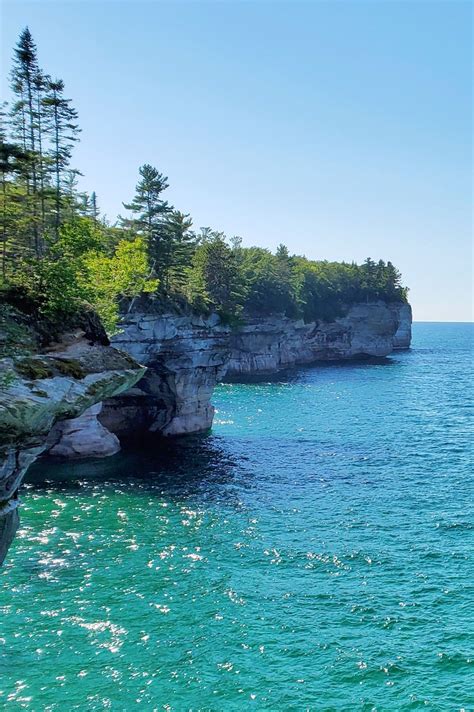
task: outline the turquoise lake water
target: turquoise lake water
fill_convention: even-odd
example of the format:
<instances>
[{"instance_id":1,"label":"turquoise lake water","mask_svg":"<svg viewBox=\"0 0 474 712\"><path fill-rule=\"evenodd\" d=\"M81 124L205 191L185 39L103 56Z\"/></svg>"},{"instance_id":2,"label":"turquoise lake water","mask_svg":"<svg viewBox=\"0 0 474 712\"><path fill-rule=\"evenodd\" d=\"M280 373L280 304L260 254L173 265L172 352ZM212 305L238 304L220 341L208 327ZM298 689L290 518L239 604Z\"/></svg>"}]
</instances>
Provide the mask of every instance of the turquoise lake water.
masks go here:
<instances>
[{"instance_id":1,"label":"turquoise lake water","mask_svg":"<svg viewBox=\"0 0 474 712\"><path fill-rule=\"evenodd\" d=\"M0 576L0 707L11 710L413 710L474 710L474 489L469 434L472 387L472 326L461 324L414 324L413 349L381 362L319 366L281 374L272 382L219 386L213 399L218 411L211 436L164 443L154 452L120 455L106 461L37 467L23 491L22 527Z\"/></svg>"}]
</instances>

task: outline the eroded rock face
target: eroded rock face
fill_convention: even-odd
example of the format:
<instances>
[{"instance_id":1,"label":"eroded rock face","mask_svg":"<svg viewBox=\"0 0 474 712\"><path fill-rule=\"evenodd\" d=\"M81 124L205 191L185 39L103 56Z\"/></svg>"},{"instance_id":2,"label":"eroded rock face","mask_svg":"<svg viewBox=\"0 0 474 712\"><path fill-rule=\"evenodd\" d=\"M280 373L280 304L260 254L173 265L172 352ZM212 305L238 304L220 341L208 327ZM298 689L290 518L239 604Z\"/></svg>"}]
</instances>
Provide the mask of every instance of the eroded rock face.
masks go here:
<instances>
[{"instance_id":1,"label":"eroded rock face","mask_svg":"<svg viewBox=\"0 0 474 712\"><path fill-rule=\"evenodd\" d=\"M120 450L120 444L119 439L102 425L97 417L102 409L102 403L97 403L84 411L78 418L57 422L49 433L46 444L47 454L54 457L71 459L89 457L99 458L111 456Z\"/></svg>"},{"instance_id":2,"label":"eroded rock face","mask_svg":"<svg viewBox=\"0 0 474 712\"><path fill-rule=\"evenodd\" d=\"M195 315L157 314L136 311L125 316L122 323L122 332L113 338L113 344L146 366L148 370L137 386L121 396L106 401L99 418L106 428L121 438L131 437L138 432L158 432L165 436L194 433L208 429L212 423L214 410L210 401L215 384L224 376L229 355L229 328L222 325L216 315L205 317Z\"/></svg>"},{"instance_id":3,"label":"eroded rock face","mask_svg":"<svg viewBox=\"0 0 474 712\"><path fill-rule=\"evenodd\" d=\"M330 323L320 321L308 324L281 316L248 319L244 325L233 329L222 324L216 314L209 317L168 313L153 313L153 305L124 316L122 332L112 340L114 344L148 367L145 377L130 391L107 401L99 418L106 428L122 439L147 431L169 436L203 431L211 427L214 410L210 402L215 384L226 378L237 380L254 375L274 372L286 367L323 361L367 357L385 357L393 350L393 338L398 329L400 304L381 303L357 304L348 309L347 314Z\"/></svg>"},{"instance_id":4,"label":"eroded rock face","mask_svg":"<svg viewBox=\"0 0 474 712\"><path fill-rule=\"evenodd\" d=\"M317 362L368 357L385 357L393 351L393 339L398 327L398 305L388 305L382 302L367 304L356 304L349 309L346 315L330 323L321 321L305 324L302 320L294 321L283 316L252 319L230 336L231 352L226 377L233 380L257 374L271 373L290 366Z\"/></svg>"},{"instance_id":5,"label":"eroded rock face","mask_svg":"<svg viewBox=\"0 0 474 712\"><path fill-rule=\"evenodd\" d=\"M0 382L1 386L0 417L0 564L3 559L19 518L11 513L18 507L17 492L25 473L34 460L48 448L47 436L57 421L78 417L96 403L130 388L143 376L145 369L134 362L129 356L102 344L92 344L81 335L76 337L63 348L59 345L44 353L26 357L0 359Z\"/></svg>"},{"instance_id":6,"label":"eroded rock face","mask_svg":"<svg viewBox=\"0 0 474 712\"><path fill-rule=\"evenodd\" d=\"M394 337L394 349L401 350L410 348L412 335L412 309L410 304L401 304L399 310L399 325L396 333Z\"/></svg>"}]
</instances>

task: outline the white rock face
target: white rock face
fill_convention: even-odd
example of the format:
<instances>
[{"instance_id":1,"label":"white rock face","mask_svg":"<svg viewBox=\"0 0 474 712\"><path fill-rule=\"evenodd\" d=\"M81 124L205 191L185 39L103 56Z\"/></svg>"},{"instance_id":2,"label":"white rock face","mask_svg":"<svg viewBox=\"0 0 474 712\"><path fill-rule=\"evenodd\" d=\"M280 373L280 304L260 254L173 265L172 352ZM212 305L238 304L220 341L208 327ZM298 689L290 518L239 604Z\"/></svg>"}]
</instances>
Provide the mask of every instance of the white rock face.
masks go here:
<instances>
[{"instance_id":1,"label":"white rock face","mask_svg":"<svg viewBox=\"0 0 474 712\"><path fill-rule=\"evenodd\" d=\"M48 455L63 458L106 457L117 453L120 449L120 443L117 437L106 429L100 422L97 417L102 408L102 402L89 407L79 418L57 422L53 427L47 439L47 449Z\"/></svg>"},{"instance_id":2,"label":"white rock face","mask_svg":"<svg viewBox=\"0 0 474 712\"><path fill-rule=\"evenodd\" d=\"M394 338L394 349L399 350L410 348L412 335L412 307L408 304L401 304L399 311L399 326Z\"/></svg>"},{"instance_id":3,"label":"white rock face","mask_svg":"<svg viewBox=\"0 0 474 712\"><path fill-rule=\"evenodd\" d=\"M302 321L294 321L283 316L254 319L249 321L230 337L231 353L226 374L227 378L235 380L241 377L274 372L293 365L335 360L369 357L385 357L393 351L393 339L398 327L398 305L388 305L383 302L366 304L358 304L351 307L346 315L329 323L321 321L306 324Z\"/></svg>"},{"instance_id":4,"label":"white rock face","mask_svg":"<svg viewBox=\"0 0 474 712\"><path fill-rule=\"evenodd\" d=\"M113 338L113 344L149 368L144 377L136 386L120 397L107 400L99 417L106 428L121 437L129 437L140 431L158 432L166 436L194 433L208 429L212 423L214 409L210 401L215 384L224 376L229 354L229 328L220 324L219 318L215 315L208 317L190 315L162 314L158 315L145 312L134 312L125 317L122 324L122 332Z\"/></svg>"},{"instance_id":5,"label":"white rock face","mask_svg":"<svg viewBox=\"0 0 474 712\"><path fill-rule=\"evenodd\" d=\"M215 384L226 377L235 380L258 374L271 373L292 365L362 357L385 357L393 350L393 339L398 327L400 304L370 303L351 306L346 315L330 323L320 322L307 324L280 316L252 319L236 329L222 325L215 314L207 318L193 315L153 314L145 309L131 313L124 318L122 332L112 340L114 344L148 367L145 377L130 391L107 401L99 418L106 428L122 438L141 432L156 432L166 436L199 432L211 427L214 410L210 402Z\"/></svg>"}]
</instances>

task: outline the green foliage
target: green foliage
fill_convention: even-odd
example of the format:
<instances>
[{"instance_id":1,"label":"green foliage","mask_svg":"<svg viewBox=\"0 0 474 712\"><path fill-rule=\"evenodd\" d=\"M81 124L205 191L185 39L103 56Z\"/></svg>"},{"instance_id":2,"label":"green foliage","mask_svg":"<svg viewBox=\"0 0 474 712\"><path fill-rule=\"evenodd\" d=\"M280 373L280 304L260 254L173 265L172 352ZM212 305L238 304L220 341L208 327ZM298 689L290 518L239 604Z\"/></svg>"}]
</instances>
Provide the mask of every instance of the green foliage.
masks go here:
<instances>
[{"instance_id":1,"label":"green foliage","mask_svg":"<svg viewBox=\"0 0 474 712\"><path fill-rule=\"evenodd\" d=\"M239 268L235 254L227 244L221 233L208 234L195 251L191 268L188 275L188 295L192 304L198 309L214 309L223 315L233 315L238 316L242 310L245 290L243 276Z\"/></svg>"},{"instance_id":2,"label":"green foliage","mask_svg":"<svg viewBox=\"0 0 474 712\"><path fill-rule=\"evenodd\" d=\"M112 256L97 251L88 253L84 259L84 270L79 278L85 293L88 291L89 300L97 311L107 331L111 334L116 330L119 316L118 302L120 297L133 297L143 293L151 293L157 290L159 282L156 278L151 278L145 242L140 236L132 240L123 240L119 241Z\"/></svg>"},{"instance_id":3,"label":"green foliage","mask_svg":"<svg viewBox=\"0 0 474 712\"><path fill-rule=\"evenodd\" d=\"M165 219L171 209L166 201L162 199L162 194L168 187L167 177L162 174L155 168L148 163L139 168L140 179L136 187L135 195L133 201L123 206L135 216L130 219L122 218L122 224L133 232L145 238L150 261L156 274L162 279L166 274L170 265L170 248L169 241L171 232L165 228Z\"/></svg>"},{"instance_id":4,"label":"green foliage","mask_svg":"<svg viewBox=\"0 0 474 712\"><path fill-rule=\"evenodd\" d=\"M174 292L181 292L186 283L187 272L195 251L197 242L196 237L191 230L192 225L192 221L189 216L176 210L172 210L165 220L164 225L165 243L167 251L166 260L167 268L163 277L166 288Z\"/></svg>"},{"instance_id":5,"label":"green foliage","mask_svg":"<svg viewBox=\"0 0 474 712\"><path fill-rule=\"evenodd\" d=\"M31 258L24 260L21 268L10 281L17 286L24 288L29 296L40 305L40 313L57 322L66 321L86 304L92 305L101 318L107 330L114 332L118 319L118 302L121 297L132 297L145 292L156 291L159 281L149 278L149 268L145 245L142 238L119 240L111 254L104 250L104 245L108 248L108 241L104 240L103 229L89 218L81 217L63 225L57 241L53 242L45 256L41 259Z\"/></svg>"},{"instance_id":6,"label":"green foliage","mask_svg":"<svg viewBox=\"0 0 474 712\"><path fill-rule=\"evenodd\" d=\"M244 279L246 299L244 303L246 310L254 314L265 315L273 313L282 313L291 316L295 316L296 290L295 276L292 270L292 263L288 255L278 251L275 256L268 250L256 247L250 248L239 248L237 254L240 270Z\"/></svg>"}]
</instances>

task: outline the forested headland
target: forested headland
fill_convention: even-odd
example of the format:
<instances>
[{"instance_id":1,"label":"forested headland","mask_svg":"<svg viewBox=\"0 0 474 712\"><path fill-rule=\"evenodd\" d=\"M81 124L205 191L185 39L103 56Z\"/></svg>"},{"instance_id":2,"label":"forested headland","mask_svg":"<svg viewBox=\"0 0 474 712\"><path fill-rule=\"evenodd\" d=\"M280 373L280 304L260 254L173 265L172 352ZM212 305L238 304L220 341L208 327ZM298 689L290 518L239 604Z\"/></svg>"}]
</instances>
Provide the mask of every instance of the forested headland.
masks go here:
<instances>
[{"instance_id":1,"label":"forested headland","mask_svg":"<svg viewBox=\"0 0 474 712\"><path fill-rule=\"evenodd\" d=\"M124 214L114 224L101 215L98 194L81 192L77 187L79 171L73 167L73 150L80 136L79 118L62 80L43 71L32 35L28 28L22 32L13 53L10 102L2 104L0 135L1 206L0 249L0 297L3 304L16 298L29 300L46 319L65 322L86 305L98 312L109 333L117 328L120 300L144 293L155 294L167 304L185 305L202 312L216 311L227 321L238 320L247 313L255 315L283 313L290 317L303 317L306 321L335 318L346 304L371 300L406 301L407 290L401 285L401 275L392 263L367 258L363 264L316 261L292 254L281 244L274 254L261 247L243 247L241 237L227 238L223 232L207 227L194 230L191 216L167 203L168 178L151 164L140 166L134 196L124 196Z\"/></svg>"}]
</instances>

